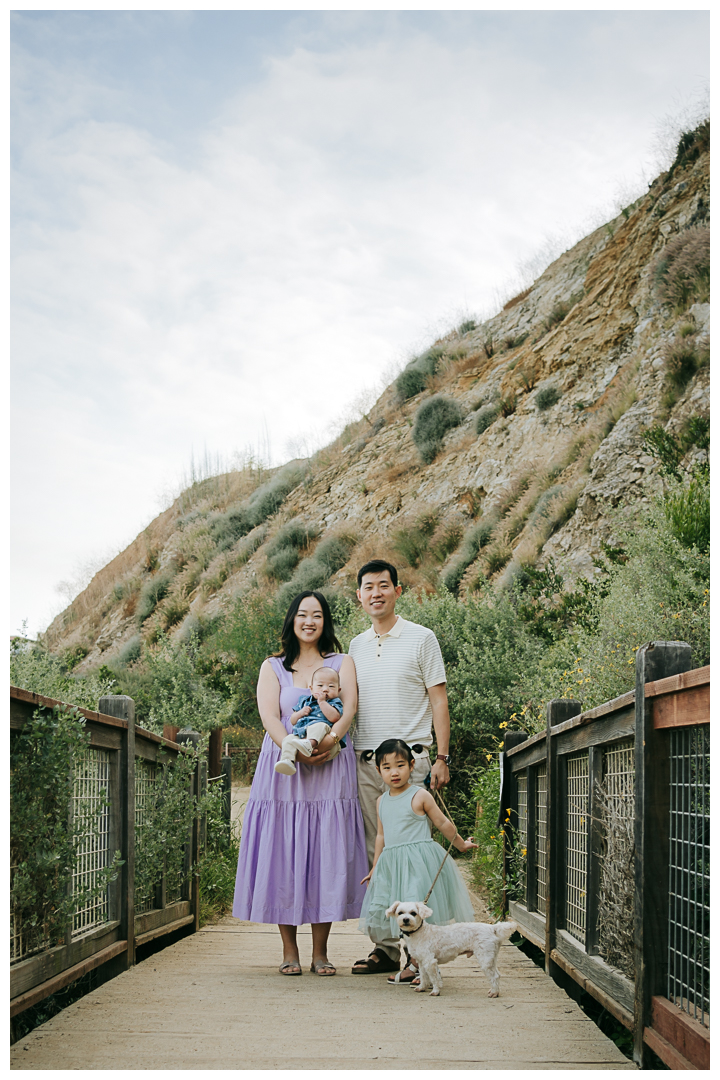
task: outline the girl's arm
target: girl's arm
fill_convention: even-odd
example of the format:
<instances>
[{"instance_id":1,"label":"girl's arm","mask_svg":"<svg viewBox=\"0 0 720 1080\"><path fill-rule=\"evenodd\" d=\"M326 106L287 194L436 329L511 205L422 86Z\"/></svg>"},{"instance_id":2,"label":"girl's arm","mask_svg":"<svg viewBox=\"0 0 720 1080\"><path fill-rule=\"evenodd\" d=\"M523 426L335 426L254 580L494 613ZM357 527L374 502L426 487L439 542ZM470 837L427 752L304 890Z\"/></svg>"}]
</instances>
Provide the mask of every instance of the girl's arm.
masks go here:
<instances>
[{"instance_id":1,"label":"girl's arm","mask_svg":"<svg viewBox=\"0 0 720 1080\"><path fill-rule=\"evenodd\" d=\"M375 845L374 859L372 868L368 874L361 880L361 884L371 881L371 879L381 853L384 847L384 835L383 828L379 813L379 804L381 796L379 796L377 802L378 811L377 812L378 827Z\"/></svg>"},{"instance_id":2,"label":"girl's arm","mask_svg":"<svg viewBox=\"0 0 720 1080\"><path fill-rule=\"evenodd\" d=\"M460 837L451 821L443 814L429 792L422 790L413 795L411 806L416 813L426 813L430 820L446 839L450 840L458 850L465 852L478 846L470 836L466 841Z\"/></svg>"},{"instance_id":3,"label":"girl's arm","mask_svg":"<svg viewBox=\"0 0 720 1080\"><path fill-rule=\"evenodd\" d=\"M265 660L261 666L257 688L257 699L259 712L263 726L273 741L280 747L287 733L280 719L280 687L278 679L268 660Z\"/></svg>"}]
</instances>

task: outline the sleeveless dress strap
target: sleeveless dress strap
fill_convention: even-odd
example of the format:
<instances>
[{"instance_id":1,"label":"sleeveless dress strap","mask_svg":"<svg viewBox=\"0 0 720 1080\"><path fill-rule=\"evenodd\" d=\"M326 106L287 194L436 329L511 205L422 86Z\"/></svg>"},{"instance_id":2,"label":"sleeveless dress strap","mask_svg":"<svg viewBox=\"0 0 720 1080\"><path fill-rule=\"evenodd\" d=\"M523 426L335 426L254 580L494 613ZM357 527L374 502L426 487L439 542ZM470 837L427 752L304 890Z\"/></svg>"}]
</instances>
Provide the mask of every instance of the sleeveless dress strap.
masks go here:
<instances>
[{"instance_id":1,"label":"sleeveless dress strap","mask_svg":"<svg viewBox=\"0 0 720 1080\"><path fill-rule=\"evenodd\" d=\"M281 657L270 656L268 659L271 666L277 677L281 687L285 686L292 685L292 672L287 671L285 668Z\"/></svg>"}]
</instances>

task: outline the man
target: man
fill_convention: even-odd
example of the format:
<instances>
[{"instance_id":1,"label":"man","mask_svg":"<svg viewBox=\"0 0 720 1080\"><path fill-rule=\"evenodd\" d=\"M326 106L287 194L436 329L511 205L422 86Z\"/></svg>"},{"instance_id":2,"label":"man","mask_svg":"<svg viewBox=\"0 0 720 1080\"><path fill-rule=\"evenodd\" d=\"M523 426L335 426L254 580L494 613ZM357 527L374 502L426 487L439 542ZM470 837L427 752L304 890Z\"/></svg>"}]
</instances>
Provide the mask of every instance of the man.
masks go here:
<instances>
[{"instance_id":1,"label":"man","mask_svg":"<svg viewBox=\"0 0 720 1080\"><path fill-rule=\"evenodd\" d=\"M431 789L441 788L449 782L449 740L450 728L445 671L439 645L434 631L395 615L395 605L402 591L395 566L375 558L358 571L358 600L371 619L372 627L352 640L349 650L357 671L358 703L353 741L357 758L358 794L364 822L368 859L372 866L377 830L377 799L385 789L373 761L362 761L361 755L364 750L373 750L388 738L400 738L412 746L419 744L424 748L416 757L413 773L414 782L421 784L429 772ZM353 973L396 972L399 968L399 940L389 939L374 949L369 957L353 966ZM430 755L433 728L437 742L437 755L431 768Z\"/></svg>"}]
</instances>

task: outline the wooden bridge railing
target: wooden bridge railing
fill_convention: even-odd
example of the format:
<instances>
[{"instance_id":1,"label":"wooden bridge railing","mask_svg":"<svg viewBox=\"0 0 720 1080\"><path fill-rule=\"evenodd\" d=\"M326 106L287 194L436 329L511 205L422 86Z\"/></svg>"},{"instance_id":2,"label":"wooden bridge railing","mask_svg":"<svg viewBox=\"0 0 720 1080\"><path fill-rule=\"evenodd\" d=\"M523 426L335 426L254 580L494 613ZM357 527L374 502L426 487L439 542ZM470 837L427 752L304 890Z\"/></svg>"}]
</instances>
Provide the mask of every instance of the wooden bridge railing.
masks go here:
<instances>
[{"instance_id":1,"label":"wooden bridge railing","mask_svg":"<svg viewBox=\"0 0 720 1080\"><path fill-rule=\"evenodd\" d=\"M709 1068L709 667L691 670L691 651L683 642L645 644L636 655L636 690L583 713L581 703L564 698L548 703L547 731L528 737L522 732L507 733L503 758L502 815L506 822L506 880L509 911L528 940L543 950L548 973L566 973L635 1034L634 1058L641 1065L646 1044L671 1068Z\"/></svg>"},{"instance_id":2,"label":"wooden bridge railing","mask_svg":"<svg viewBox=\"0 0 720 1080\"><path fill-rule=\"evenodd\" d=\"M137 886L135 870L136 835L143 822L143 813L162 747L172 762L182 750L178 744L136 726L133 700L125 695L100 699L100 713L79 708L90 734L90 747L80 774L75 774L76 794L80 783L82 797L99 798L104 794L109 803L108 813L103 815L100 828L88 841L85 874L107 865L116 849L124 862L120 873L104 894L76 914L62 944L40 950L27 941L22 927L11 913L11 1018L97 967L108 964L106 971L115 974L134 964L136 948L158 937L185 927L198 930L200 909L198 879L189 869L197 860L200 843L200 821L194 820L190 835L177 838L184 850L184 873L169 883L162 872L155 887L148 891ZM62 703L11 686L10 695L11 732L20 731L38 707L52 708ZM191 782L193 796L202 792L207 774L207 761L197 762Z\"/></svg>"}]
</instances>

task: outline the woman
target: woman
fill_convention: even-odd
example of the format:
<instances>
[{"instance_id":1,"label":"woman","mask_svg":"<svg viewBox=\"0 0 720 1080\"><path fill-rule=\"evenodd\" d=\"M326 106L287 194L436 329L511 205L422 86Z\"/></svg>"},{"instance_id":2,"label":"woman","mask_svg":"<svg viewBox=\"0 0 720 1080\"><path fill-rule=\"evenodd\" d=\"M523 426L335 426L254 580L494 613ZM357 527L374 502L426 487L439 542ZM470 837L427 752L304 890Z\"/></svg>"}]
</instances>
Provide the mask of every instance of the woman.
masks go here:
<instances>
[{"instance_id":1,"label":"woman","mask_svg":"<svg viewBox=\"0 0 720 1080\"><path fill-rule=\"evenodd\" d=\"M321 593L303 592L290 603L281 634L282 652L262 662L257 691L260 716L266 732L244 816L233 911L236 919L278 923L283 945L282 975L302 975L297 946L297 925L310 922L312 931L312 970L323 976L335 975L335 968L327 958L327 942L332 922L359 917L363 896L361 881L367 870L363 822L357 795L355 755L347 732L356 710L357 690L353 660L341 653L327 602ZM294 777L275 772L283 738L293 730L289 719L301 694L308 692L313 672L323 665L339 672L343 714L309 758L298 755ZM347 737L347 746L331 760L327 758L337 739Z\"/></svg>"}]
</instances>

